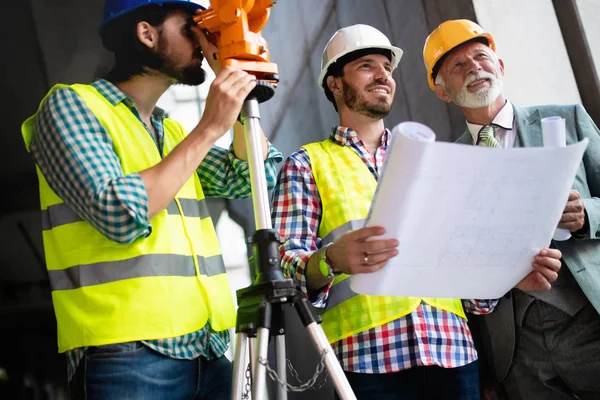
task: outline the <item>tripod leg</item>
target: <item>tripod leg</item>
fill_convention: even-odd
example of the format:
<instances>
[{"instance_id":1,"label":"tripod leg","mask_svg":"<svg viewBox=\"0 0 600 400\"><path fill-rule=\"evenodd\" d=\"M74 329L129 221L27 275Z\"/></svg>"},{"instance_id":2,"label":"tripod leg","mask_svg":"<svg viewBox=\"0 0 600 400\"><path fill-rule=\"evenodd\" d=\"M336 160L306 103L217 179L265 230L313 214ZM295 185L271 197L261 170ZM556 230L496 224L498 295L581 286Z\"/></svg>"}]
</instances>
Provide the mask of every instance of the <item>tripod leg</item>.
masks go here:
<instances>
[{"instance_id":1,"label":"tripod leg","mask_svg":"<svg viewBox=\"0 0 600 400\"><path fill-rule=\"evenodd\" d=\"M253 383L254 381L254 374L256 363L257 358L256 355L256 346L257 340L255 337L249 339L249 350L250 364L250 368L252 379Z\"/></svg>"},{"instance_id":2,"label":"tripod leg","mask_svg":"<svg viewBox=\"0 0 600 400\"><path fill-rule=\"evenodd\" d=\"M326 350L325 361L327 369L333 381L337 393L342 400L356 400L356 397L353 392L345 374L340 365L327 338L322 329L315 321L306 327L316 347L321 355Z\"/></svg>"},{"instance_id":3,"label":"tripod leg","mask_svg":"<svg viewBox=\"0 0 600 400\"><path fill-rule=\"evenodd\" d=\"M253 367L252 382L252 400L266 400L266 366L261 361L266 361L268 356L269 329L264 327L258 329L256 344L255 359Z\"/></svg>"},{"instance_id":4,"label":"tripod leg","mask_svg":"<svg viewBox=\"0 0 600 400\"><path fill-rule=\"evenodd\" d=\"M294 305L304 326L306 327L312 340L320 354L325 353L325 364L330 375L337 393L342 400L356 400L356 397L347 379L321 326L318 324L310 304L306 298L302 296L298 296L294 301Z\"/></svg>"},{"instance_id":5,"label":"tripod leg","mask_svg":"<svg viewBox=\"0 0 600 400\"><path fill-rule=\"evenodd\" d=\"M247 334L243 332L239 332L237 335L233 371L233 381L232 400L238 400L242 398L245 377L247 348L248 341Z\"/></svg>"},{"instance_id":6,"label":"tripod leg","mask_svg":"<svg viewBox=\"0 0 600 400\"><path fill-rule=\"evenodd\" d=\"M285 344L285 335L278 335L275 339L276 351L277 373L281 381L285 383L286 381L286 368L287 364ZM287 400L287 390L282 385L278 384L277 387L277 400Z\"/></svg>"}]
</instances>

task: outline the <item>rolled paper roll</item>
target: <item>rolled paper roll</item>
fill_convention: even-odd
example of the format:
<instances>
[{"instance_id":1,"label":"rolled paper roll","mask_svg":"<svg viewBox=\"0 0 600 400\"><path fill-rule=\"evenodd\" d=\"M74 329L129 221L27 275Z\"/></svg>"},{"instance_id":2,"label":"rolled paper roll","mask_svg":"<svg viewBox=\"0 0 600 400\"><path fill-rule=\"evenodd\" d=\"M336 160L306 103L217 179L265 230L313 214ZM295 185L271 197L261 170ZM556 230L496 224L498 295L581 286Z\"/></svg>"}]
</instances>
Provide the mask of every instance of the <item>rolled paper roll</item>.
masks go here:
<instances>
[{"instance_id":1,"label":"rolled paper roll","mask_svg":"<svg viewBox=\"0 0 600 400\"><path fill-rule=\"evenodd\" d=\"M542 131L544 147L566 147L566 136L565 119L557 116L542 118L541 121ZM568 229L557 228L553 236L553 240L560 241L568 240L572 235Z\"/></svg>"},{"instance_id":2,"label":"rolled paper roll","mask_svg":"<svg viewBox=\"0 0 600 400\"><path fill-rule=\"evenodd\" d=\"M428 142L435 142L436 136L434 132L430 128L423 124L416 122L410 121L406 121L408 122L403 122L395 126L392 131L392 136L395 136L396 134L400 134L409 139Z\"/></svg>"}]
</instances>

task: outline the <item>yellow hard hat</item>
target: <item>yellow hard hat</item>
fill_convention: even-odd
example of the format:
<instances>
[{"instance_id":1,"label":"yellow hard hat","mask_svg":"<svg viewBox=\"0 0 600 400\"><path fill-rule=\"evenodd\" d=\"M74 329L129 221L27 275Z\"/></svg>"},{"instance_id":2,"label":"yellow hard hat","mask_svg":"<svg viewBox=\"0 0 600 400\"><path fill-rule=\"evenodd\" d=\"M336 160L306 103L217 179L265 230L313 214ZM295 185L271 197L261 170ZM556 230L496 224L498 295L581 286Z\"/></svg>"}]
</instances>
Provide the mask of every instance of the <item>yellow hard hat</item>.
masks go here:
<instances>
[{"instance_id":1,"label":"yellow hard hat","mask_svg":"<svg viewBox=\"0 0 600 400\"><path fill-rule=\"evenodd\" d=\"M477 24L469 20L464 19L447 21L441 24L430 34L426 40L423 51L423 56L424 62L427 72L427 77L430 88L434 91L435 85L435 78L443 60L445 55L449 53L454 48L468 41L479 38L486 40L490 48L495 52L495 42L492 36Z\"/></svg>"}]
</instances>

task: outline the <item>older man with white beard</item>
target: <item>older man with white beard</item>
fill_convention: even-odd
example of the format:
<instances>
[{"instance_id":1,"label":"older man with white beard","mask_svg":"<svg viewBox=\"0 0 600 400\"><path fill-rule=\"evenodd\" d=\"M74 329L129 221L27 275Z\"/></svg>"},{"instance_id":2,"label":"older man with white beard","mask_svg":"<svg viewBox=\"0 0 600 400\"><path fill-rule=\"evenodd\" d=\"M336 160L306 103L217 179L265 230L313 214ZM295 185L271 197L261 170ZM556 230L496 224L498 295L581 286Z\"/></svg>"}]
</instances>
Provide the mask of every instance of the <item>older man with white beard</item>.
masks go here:
<instances>
[{"instance_id":1,"label":"older man with white beard","mask_svg":"<svg viewBox=\"0 0 600 400\"><path fill-rule=\"evenodd\" d=\"M498 379L509 399L561 399L565 398L600 399L600 315L600 198L600 132L581 105L556 105L520 107L508 101L503 94L504 62L496 56L494 37L469 20L452 20L439 25L427 38L423 53L430 86L441 100L456 103L467 119L467 129L457 143L499 148L543 146L540 119L550 116L565 118L568 144L588 138L590 142L558 227L570 230L573 237L566 241L551 243L563 253L561 273L550 291L542 292L527 292L516 288L502 298L492 313L471 321L480 332L481 349L489 362L490 378Z\"/></svg>"}]
</instances>

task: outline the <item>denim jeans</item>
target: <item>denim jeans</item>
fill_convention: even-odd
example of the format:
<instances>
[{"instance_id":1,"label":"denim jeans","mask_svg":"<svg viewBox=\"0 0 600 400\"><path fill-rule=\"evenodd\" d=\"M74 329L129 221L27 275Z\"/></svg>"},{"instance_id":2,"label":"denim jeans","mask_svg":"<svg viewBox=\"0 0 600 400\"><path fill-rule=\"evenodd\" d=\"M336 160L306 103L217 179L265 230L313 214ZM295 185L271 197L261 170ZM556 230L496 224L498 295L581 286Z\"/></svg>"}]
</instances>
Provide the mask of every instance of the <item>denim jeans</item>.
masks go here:
<instances>
[{"instance_id":1,"label":"denim jeans","mask_svg":"<svg viewBox=\"0 0 600 400\"><path fill-rule=\"evenodd\" d=\"M89 348L79 365L76 373L70 384L72 399L110 400L132 399L155 400L166 399L172 400L185 399L229 400L231 396L232 364L225 356L212 360L208 360L202 357L194 360L173 359L156 352L139 342L130 342L119 344L102 346Z\"/></svg>"},{"instance_id":2,"label":"denim jeans","mask_svg":"<svg viewBox=\"0 0 600 400\"><path fill-rule=\"evenodd\" d=\"M435 366L415 367L400 372L381 374L351 373L345 372L350 384L358 400L476 400L480 400L479 386L478 362L475 361L462 367L454 368L443 368Z\"/></svg>"}]
</instances>

